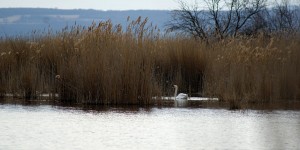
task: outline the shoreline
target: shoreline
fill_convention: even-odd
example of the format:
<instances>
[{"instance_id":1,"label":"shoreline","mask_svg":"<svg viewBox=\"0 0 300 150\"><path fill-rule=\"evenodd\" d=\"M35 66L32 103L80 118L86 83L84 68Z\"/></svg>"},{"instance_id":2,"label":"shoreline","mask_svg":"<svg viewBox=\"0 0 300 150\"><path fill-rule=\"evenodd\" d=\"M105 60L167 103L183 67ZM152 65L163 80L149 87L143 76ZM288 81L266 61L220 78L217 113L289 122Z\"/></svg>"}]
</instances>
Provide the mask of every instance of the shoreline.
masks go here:
<instances>
[{"instance_id":1,"label":"shoreline","mask_svg":"<svg viewBox=\"0 0 300 150\"><path fill-rule=\"evenodd\" d=\"M287 110L300 111L300 101L295 100L285 101L277 101L265 103L251 103L241 102L240 107L236 109L232 109L230 102L216 101L188 101L187 105L178 107L174 105L174 101L167 100L163 100L159 102L152 105L147 105L125 104L112 105L102 104L94 104L88 103L84 104L76 103L64 103L56 100L42 99L39 100L35 99L29 100L14 98L0 98L0 105L10 104L14 105L37 106L45 105L56 106L69 107L81 109L85 109L88 108L92 110L98 110L114 108L125 108L123 109L130 108L172 108L195 109L224 109L236 111L259 110L272 111L283 110Z\"/></svg>"}]
</instances>

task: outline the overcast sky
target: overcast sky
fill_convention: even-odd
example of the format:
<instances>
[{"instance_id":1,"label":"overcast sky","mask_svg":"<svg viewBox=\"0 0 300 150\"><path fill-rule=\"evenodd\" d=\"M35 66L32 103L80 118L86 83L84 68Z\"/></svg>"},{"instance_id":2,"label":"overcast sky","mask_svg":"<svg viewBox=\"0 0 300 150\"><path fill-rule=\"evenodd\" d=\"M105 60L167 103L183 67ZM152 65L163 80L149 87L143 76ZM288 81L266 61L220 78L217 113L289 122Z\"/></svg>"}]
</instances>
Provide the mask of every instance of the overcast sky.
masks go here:
<instances>
[{"instance_id":1,"label":"overcast sky","mask_svg":"<svg viewBox=\"0 0 300 150\"><path fill-rule=\"evenodd\" d=\"M178 7L178 4L176 0L0 0L0 7L2 8L17 7L50 8L69 9L88 9L109 10L127 10L131 9L135 10L140 9L152 9L167 10L174 9ZM186 0L188 3L188 1L192 2L195 0Z\"/></svg>"},{"instance_id":2,"label":"overcast sky","mask_svg":"<svg viewBox=\"0 0 300 150\"><path fill-rule=\"evenodd\" d=\"M0 0L0 8L22 7L39 8L47 8L70 9L88 9L109 10L136 10L141 9L170 10L178 8L178 0ZM196 1L194 0L183 0L188 3L192 3ZM290 0L296 2L300 2L300 0ZM275 1L273 0L268 0L271 1Z\"/></svg>"}]
</instances>

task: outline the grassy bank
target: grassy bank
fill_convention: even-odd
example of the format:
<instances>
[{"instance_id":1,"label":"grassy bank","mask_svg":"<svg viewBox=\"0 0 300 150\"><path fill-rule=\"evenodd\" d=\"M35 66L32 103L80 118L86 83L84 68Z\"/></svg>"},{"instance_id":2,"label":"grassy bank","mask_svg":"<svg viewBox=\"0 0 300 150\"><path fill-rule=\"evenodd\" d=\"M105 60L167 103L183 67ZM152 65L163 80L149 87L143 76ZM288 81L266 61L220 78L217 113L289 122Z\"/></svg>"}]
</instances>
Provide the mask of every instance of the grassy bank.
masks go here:
<instances>
[{"instance_id":1,"label":"grassy bank","mask_svg":"<svg viewBox=\"0 0 300 150\"><path fill-rule=\"evenodd\" d=\"M223 101L230 102L232 108L239 107L239 103L271 103L277 101L285 101L300 100L300 35L281 36L273 35L268 37L260 35L253 37L228 39L208 44L180 36L164 36L154 27L146 25L147 20L138 19L130 23L128 27L115 26L110 22L94 23L88 28L74 27L57 34L34 35L29 38L5 38L0 41L0 95L4 96L8 93L26 99L37 99L41 93L58 93L59 97L52 96L52 99L62 102L114 105L128 104L145 105L159 104L160 102L151 98L154 96L173 95L172 84L178 84L181 91L195 96L211 96L218 97Z\"/></svg>"}]
</instances>

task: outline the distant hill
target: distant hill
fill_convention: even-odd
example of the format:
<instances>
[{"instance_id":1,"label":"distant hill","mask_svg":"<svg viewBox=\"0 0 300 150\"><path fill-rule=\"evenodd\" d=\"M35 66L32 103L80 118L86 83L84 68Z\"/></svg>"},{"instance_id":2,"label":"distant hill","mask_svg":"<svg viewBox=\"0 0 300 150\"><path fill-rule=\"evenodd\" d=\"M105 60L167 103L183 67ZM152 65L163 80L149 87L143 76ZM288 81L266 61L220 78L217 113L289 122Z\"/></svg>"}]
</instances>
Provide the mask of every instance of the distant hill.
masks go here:
<instances>
[{"instance_id":1,"label":"distant hill","mask_svg":"<svg viewBox=\"0 0 300 150\"><path fill-rule=\"evenodd\" d=\"M0 36L14 36L18 35L25 36L29 36L34 29L39 32L48 31L49 28L54 32L62 30L65 26L71 26L75 25L87 26L91 25L93 21L97 22L101 21L105 21L110 19L114 24L121 24L124 26L128 25L127 18L129 15L131 19L135 19L140 16L149 18L149 24L157 25L162 31L165 23L170 19L170 11L156 10L140 10L118 11L109 11L87 10L82 10L78 9L74 10L49 9L39 8L0 8Z\"/></svg>"}]
</instances>

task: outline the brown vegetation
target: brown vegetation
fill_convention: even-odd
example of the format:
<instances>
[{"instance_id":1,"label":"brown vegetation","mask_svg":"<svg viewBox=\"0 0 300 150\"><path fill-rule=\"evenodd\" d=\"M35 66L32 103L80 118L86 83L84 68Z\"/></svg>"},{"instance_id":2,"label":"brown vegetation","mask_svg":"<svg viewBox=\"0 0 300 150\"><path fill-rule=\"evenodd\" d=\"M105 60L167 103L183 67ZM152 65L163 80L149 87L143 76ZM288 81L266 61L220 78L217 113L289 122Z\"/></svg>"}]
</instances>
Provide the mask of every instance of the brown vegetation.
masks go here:
<instances>
[{"instance_id":1,"label":"brown vegetation","mask_svg":"<svg viewBox=\"0 0 300 150\"><path fill-rule=\"evenodd\" d=\"M262 36L254 38L227 39L221 42L214 44L214 49L209 52L211 57L205 73L205 86L204 88L208 95L216 95L222 99L231 102L232 105L238 105L242 102L249 103L267 103L279 101L284 101L286 102L300 99L300 60L299 62L300 54L299 48L300 44L300 35L283 38L279 38L275 35L270 38L266 38ZM240 106L231 106L235 108Z\"/></svg>"},{"instance_id":2,"label":"brown vegetation","mask_svg":"<svg viewBox=\"0 0 300 150\"><path fill-rule=\"evenodd\" d=\"M300 99L300 35L281 36L273 35L266 37L262 35L254 37L243 37L227 38L209 45L186 37L162 35L156 28L146 25L147 19L138 18L136 21L132 21L125 30L119 25L113 26L110 21L92 24L87 30L78 26L55 35L50 34L28 38L8 38L0 40L0 96L11 94L27 99L37 99L41 93L59 93L59 98L51 97L61 102L113 105L125 104L146 105L160 104L158 100L151 98L155 96L169 95L173 92L172 85L177 84L182 92L186 92L191 95L195 94L205 96L215 96L226 102L230 102L232 108L239 107L239 103L271 103L277 101L291 101Z\"/></svg>"}]
</instances>

